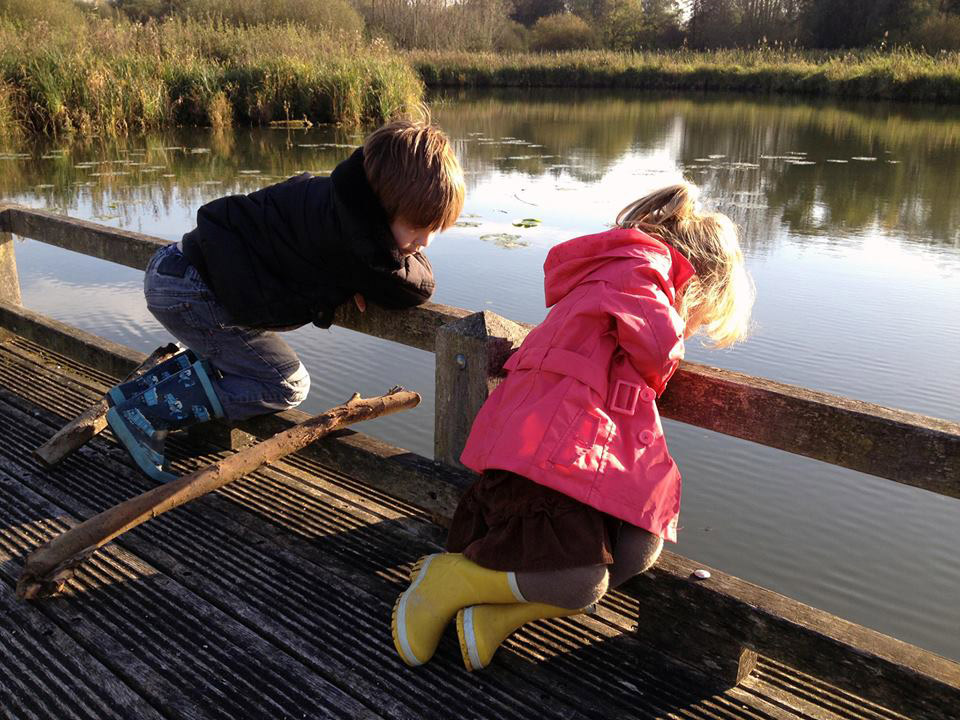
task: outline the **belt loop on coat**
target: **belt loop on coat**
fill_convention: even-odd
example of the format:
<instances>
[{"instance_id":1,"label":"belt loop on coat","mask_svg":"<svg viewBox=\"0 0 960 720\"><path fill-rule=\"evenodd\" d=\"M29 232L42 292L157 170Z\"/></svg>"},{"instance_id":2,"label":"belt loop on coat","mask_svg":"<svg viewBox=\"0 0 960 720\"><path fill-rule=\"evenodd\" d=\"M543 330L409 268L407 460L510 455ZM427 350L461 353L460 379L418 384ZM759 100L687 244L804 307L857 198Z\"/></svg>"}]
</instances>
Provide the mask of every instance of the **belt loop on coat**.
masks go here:
<instances>
[{"instance_id":1,"label":"belt loop on coat","mask_svg":"<svg viewBox=\"0 0 960 720\"><path fill-rule=\"evenodd\" d=\"M636 409L637 404L641 391L640 384L618 379L610 399L609 404L611 410L629 415L633 415Z\"/></svg>"}]
</instances>

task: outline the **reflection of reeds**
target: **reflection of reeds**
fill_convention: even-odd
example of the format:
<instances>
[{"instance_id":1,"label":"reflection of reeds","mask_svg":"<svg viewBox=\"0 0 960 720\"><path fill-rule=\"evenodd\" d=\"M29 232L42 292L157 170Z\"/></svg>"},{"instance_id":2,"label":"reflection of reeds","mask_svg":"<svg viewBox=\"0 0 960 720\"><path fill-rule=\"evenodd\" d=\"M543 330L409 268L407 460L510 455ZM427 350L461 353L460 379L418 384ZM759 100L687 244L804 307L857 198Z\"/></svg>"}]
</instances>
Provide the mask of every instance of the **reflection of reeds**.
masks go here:
<instances>
[{"instance_id":1,"label":"reflection of reeds","mask_svg":"<svg viewBox=\"0 0 960 720\"><path fill-rule=\"evenodd\" d=\"M87 19L84 28L53 28L42 23L24 26L0 21L0 129L21 126L27 130L52 134L67 132L121 134L129 130L157 128L174 124L207 125L223 128L235 122L261 125L271 120L308 117L312 122L337 122L350 125L380 121L416 105L422 96L422 84L406 62L384 47L370 48L358 37L347 35L331 37L293 25L273 25L242 28L189 20L143 25Z\"/></svg>"},{"instance_id":2,"label":"reflection of reeds","mask_svg":"<svg viewBox=\"0 0 960 720\"><path fill-rule=\"evenodd\" d=\"M942 53L935 56L907 49L884 52L876 50L833 52L764 48L752 50L723 50L704 52L687 50L620 53L609 51L580 51L551 54L510 54L414 51L406 55L429 86L502 86L623 87L665 90L717 90L770 93L784 93L960 103L960 52Z\"/></svg>"}]
</instances>

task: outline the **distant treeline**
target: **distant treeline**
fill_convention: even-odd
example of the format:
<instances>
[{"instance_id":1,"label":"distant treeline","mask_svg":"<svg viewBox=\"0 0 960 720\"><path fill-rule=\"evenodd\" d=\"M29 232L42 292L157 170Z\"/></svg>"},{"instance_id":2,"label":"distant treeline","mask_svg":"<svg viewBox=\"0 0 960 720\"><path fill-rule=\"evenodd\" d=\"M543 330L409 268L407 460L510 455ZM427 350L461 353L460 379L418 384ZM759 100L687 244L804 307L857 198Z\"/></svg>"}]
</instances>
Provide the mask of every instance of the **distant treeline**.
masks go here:
<instances>
[{"instance_id":1,"label":"distant treeline","mask_svg":"<svg viewBox=\"0 0 960 720\"><path fill-rule=\"evenodd\" d=\"M898 44L929 51L960 50L960 0L101 0L95 3L101 13L118 12L137 20L175 16L217 16L231 22L251 24L273 21L294 21L325 30L366 31L369 36L382 36L403 49L451 50L548 51L579 49L633 50L687 46L698 49L745 47L773 44L822 49L859 48ZM9 3L28 3L34 0L2 0Z\"/></svg>"}]
</instances>

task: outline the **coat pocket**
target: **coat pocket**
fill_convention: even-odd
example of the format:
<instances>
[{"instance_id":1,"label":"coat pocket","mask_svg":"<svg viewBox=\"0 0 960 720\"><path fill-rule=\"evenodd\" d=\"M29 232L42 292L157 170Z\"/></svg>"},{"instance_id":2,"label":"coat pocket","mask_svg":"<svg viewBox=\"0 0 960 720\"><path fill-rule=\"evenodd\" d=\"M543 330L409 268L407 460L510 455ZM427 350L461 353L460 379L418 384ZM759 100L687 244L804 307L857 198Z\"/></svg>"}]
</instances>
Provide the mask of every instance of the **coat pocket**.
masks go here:
<instances>
[{"instance_id":1,"label":"coat pocket","mask_svg":"<svg viewBox=\"0 0 960 720\"><path fill-rule=\"evenodd\" d=\"M547 460L551 464L561 466L571 466L580 461L583 456L594 448L601 425L601 419L584 410L580 410L563 435L555 448Z\"/></svg>"}]
</instances>

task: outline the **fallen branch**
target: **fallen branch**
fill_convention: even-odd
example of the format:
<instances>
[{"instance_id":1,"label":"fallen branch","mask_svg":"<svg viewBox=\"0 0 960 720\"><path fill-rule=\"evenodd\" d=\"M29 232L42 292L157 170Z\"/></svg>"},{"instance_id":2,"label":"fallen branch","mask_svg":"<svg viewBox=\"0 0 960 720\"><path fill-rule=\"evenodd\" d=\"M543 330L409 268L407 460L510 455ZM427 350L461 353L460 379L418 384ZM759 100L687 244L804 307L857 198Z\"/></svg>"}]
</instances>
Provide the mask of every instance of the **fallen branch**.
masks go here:
<instances>
[{"instance_id":1,"label":"fallen branch","mask_svg":"<svg viewBox=\"0 0 960 720\"><path fill-rule=\"evenodd\" d=\"M106 416L109 406L106 395L62 428L52 437L34 451L35 456L48 467L52 467L74 451L88 442L107 426ZM181 350L176 344L172 343L158 348L125 378L122 382L126 382L140 377Z\"/></svg>"},{"instance_id":2,"label":"fallen branch","mask_svg":"<svg viewBox=\"0 0 960 720\"><path fill-rule=\"evenodd\" d=\"M93 552L121 534L161 514L224 486L268 464L302 448L329 433L355 423L415 407L421 401L418 393L394 388L385 395L366 399L356 394L346 403L192 473L123 502L87 520L52 540L32 553L27 559L17 586L17 596L23 600L55 595L74 574L78 566Z\"/></svg>"}]
</instances>

